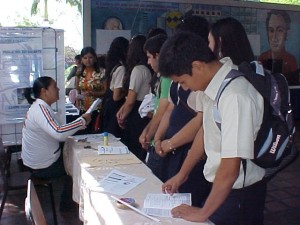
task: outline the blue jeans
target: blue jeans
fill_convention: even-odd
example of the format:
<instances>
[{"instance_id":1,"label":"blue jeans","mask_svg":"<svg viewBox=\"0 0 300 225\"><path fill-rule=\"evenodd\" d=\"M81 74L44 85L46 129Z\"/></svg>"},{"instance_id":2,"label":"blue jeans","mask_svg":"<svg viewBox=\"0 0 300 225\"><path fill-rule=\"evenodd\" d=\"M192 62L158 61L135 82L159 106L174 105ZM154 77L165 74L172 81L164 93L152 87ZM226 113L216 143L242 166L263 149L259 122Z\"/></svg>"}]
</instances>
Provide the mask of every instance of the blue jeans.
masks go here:
<instances>
[{"instance_id":1,"label":"blue jeans","mask_svg":"<svg viewBox=\"0 0 300 225\"><path fill-rule=\"evenodd\" d=\"M73 182L71 177L66 174L64 166L63 157L62 158L63 153L61 151L61 154L57 161L53 163L53 164L46 168L40 169L33 169L29 168L32 173L32 177L38 178L41 179L49 179L63 177L64 183L63 190L61 196L61 203L60 201L61 206L66 207L71 204L73 203L72 196L72 188Z\"/></svg>"}]
</instances>

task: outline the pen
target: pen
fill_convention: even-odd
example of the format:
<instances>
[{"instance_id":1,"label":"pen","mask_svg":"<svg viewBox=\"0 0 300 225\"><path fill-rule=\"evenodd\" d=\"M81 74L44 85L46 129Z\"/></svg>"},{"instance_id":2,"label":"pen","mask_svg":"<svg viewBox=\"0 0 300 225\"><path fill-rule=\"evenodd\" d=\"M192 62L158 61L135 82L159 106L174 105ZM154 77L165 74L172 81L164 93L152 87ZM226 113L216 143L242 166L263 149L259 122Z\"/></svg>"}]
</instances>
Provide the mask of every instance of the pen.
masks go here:
<instances>
[{"instance_id":1,"label":"pen","mask_svg":"<svg viewBox=\"0 0 300 225\"><path fill-rule=\"evenodd\" d=\"M148 215L140 210L136 208L124 201L116 197L112 196L110 197L118 201L119 202L120 202L133 210L138 213L148 218L157 222L161 221L160 220L154 217Z\"/></svg>"}]
</instances>

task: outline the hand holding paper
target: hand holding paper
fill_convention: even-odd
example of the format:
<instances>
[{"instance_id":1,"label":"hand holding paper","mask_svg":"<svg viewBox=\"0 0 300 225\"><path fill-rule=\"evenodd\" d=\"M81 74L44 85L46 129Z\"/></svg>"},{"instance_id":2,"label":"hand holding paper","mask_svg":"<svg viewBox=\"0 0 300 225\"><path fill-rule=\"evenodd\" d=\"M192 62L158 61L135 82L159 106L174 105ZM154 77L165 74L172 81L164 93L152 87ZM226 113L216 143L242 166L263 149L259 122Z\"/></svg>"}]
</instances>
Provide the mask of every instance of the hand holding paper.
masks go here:
<instances>
[{"instance_id":1,"label":"hand holding paper","mask_svg":"<svg viewBox=\"0 0 300 225\"><path fill-rule=\"evenodd\" d=\"M99 98L97 98L92 104L86 112L86 113L90 113L94 111L95 109L96 111L97 106L103 101Z\"/></svg>"}]
</instances>

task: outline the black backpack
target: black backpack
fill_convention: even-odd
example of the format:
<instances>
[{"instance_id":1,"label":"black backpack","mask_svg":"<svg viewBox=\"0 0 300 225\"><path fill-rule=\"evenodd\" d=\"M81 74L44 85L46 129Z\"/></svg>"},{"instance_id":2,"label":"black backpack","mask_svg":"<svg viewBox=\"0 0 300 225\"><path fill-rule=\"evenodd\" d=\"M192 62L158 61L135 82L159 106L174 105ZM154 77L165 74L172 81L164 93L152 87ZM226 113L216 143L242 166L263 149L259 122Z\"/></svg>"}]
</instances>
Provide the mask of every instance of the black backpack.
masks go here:
<instances>
[{"instance_id":1,"label":"black backpack","mask_svg":"<svg viewBox=\"0 0 300 225\"><path fill-rule=\"evenodd\" d=\"M295 131L294 121L290 104L290 98L288 85L284 76L280 73L271 73L269 70L263 69L262 65L255 61L250 64L245 62L240 65L237 70L231 70L225 78L219 90L215 100L213 110L214 118L219 129L221 129L221 120L218 109L219 98L226 87L232 80L240 76L244 76L256 89L264 98L264 113L262 123L254 143L254 159L251 160L258 166L266 169L266 176L271 177L272 176L291 162L297 155L293 148L293 138Z\"/></svg>"}]
</instances>

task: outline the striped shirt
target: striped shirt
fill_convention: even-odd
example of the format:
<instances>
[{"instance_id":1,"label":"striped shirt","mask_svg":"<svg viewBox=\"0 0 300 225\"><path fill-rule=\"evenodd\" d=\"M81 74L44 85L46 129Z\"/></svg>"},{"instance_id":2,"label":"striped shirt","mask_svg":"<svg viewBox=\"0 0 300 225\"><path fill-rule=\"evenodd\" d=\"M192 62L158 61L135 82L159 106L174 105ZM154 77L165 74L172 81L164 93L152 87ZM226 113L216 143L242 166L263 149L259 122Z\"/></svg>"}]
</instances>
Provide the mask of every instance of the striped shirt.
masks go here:
<instances>
[{"instance_id":1,"label":"striped shirt","mask_svg":"<svg viewBox=\"0 0 300 225\"><path fill-rule=\"evenodd\" d=\"M29 167L33 169L40 169L49 167L52 164L58 159L61 153L58 151L59 147L59 142L64 141L68 136L72 135L77 131L85 126L85 120L81 117L70 123L61 125L57 119L54 111L47 103L40 99L37 99L32 105L28 111L25 119L24 124L22 131L22 149L21 156L24 164Z\"/></svg>"}]
</instances>

